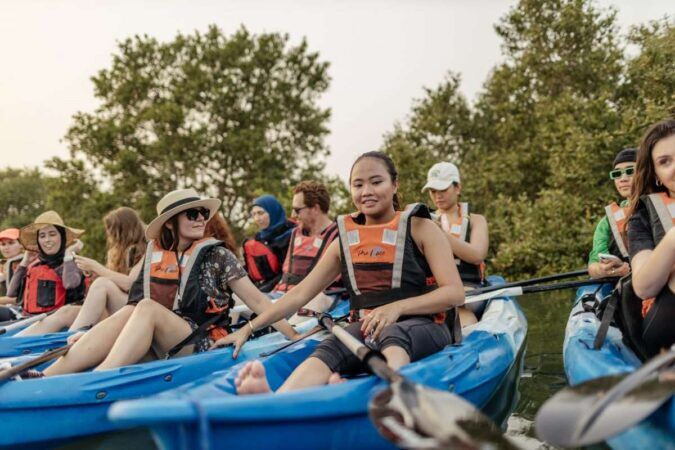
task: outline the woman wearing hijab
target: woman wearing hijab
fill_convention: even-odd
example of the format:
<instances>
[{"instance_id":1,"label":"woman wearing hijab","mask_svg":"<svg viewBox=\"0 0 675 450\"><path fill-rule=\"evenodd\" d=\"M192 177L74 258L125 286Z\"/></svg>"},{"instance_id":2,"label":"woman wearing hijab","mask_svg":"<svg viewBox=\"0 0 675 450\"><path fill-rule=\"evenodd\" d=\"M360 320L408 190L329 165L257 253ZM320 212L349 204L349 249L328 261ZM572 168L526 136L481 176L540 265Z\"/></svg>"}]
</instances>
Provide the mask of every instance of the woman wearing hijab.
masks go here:
<instances>
[{"instance_id":1,"label":"woman wearing hijab","mask_svg":"<svg viewBox=\"0 0 675 450\"><path fill-rule=\"evenodd\" d=\"M285 256L287 252L292 232L296 224L288 220L282 206L273 195L264 195L255 199L251 211L251 216L259 229L254 238L245 240L243 244L245 267L249 276L259 289L264 292L269 292L277 284L282 274L282 268Z\"/></svg>"},{"instance_id":2,"label":"woman wearing hijab","mask_svg":"<svg viewBox=\"0 0 675 450\"><path fill-rule=\"evenodd\" d=\"M19 238L26 251L9 285L7 297L3 298L5 304L17 303L19 298L25 314L35 314L48 312L61 307L68 303L78 302L85 297L85 277L74 261L74 254L82 248L82 243L77 239L85 231L66 226L60 216L55 211L47 211L36 218L33 223L21 229ZM37 259L32 260L37 252Z\"/></svg>"}]
</instances>

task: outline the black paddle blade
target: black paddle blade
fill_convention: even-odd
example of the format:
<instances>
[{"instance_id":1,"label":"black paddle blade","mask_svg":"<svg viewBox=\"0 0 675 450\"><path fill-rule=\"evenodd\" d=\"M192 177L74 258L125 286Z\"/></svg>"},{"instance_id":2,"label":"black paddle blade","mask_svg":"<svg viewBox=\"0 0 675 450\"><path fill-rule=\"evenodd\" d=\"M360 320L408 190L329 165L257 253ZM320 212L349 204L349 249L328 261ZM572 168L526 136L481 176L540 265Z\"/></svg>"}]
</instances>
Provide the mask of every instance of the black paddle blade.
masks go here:
<instances>
[{"instance_id":1,"label":"black paddle blade","mask_svg":"<svg viewBox=\"0 0 675 450\"><path fill-rule=\"evenodd\" d=\"M545 403L538 412L535 423L537 436L554 445L566 447L575 447L589 445L603 441L632 427L648 417L675 394L675 372L662 372L661 377L653 377L608 405L591 421L583 413L594 409L596 403L604 398L605 394L624 379L625 375L608 376L595 379L562 390ZM585 428L584 423L588 424Z\"/></svg>"},{"instance_id":2,"label":"black paddle blade","mask_svg":"<svg viewBox=\"0 0 675 450\"><path fill-rule=\"evenodd\" d=\"M498 427L472 404L452 393L429 388L402 379L392 383L389 388L382 391L372 398L369 405L369 416L382 436L402 448L427 449L514 449L518 448L505 438Z\"/></svg>"}]
</instances>

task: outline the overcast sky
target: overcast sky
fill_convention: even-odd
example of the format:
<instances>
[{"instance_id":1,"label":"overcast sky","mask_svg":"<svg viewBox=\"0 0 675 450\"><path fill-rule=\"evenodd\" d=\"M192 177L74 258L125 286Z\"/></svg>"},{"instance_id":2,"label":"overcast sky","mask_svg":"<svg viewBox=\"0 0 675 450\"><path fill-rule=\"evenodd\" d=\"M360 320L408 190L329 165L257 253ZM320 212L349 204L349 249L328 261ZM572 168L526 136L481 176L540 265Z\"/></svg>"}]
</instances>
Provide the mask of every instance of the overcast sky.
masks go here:
<instances>
[{"instance_id":1,"label":"overcast sky","mask_svg":"<svg viewBox=\"0 0 675 450\"><path fill-rule=\"evenodd\" d=\"M462 74L462 92L470 99L479 91L490 70L500 59L500 43L492 26L517 2L492 0L293 0L112 0L108 1L0 0L0 167L33 166L52 156L67 156L67 149L62 139L76 111L93 111L96 106L90 77L100 69L108 66L118 41L135 34L147 34L163 40L171 40L178 31L189 33L196 29L204 31L209 24L216 24L229 34L243 24L252 32L288 32L293 43L306 36L311 49L319 52L322 59L330 62L331 87L321 102L332 109L328 142L332 154L328 161L329 172L344 177L356 154L379 148L384 133L391 129L394 122L404 120L414 99L423 95L423 86L437 86L449 69ZM600 6L616 6L622 29L675 12L672 1L602 0Z\"/></svg>"}]
</instances>

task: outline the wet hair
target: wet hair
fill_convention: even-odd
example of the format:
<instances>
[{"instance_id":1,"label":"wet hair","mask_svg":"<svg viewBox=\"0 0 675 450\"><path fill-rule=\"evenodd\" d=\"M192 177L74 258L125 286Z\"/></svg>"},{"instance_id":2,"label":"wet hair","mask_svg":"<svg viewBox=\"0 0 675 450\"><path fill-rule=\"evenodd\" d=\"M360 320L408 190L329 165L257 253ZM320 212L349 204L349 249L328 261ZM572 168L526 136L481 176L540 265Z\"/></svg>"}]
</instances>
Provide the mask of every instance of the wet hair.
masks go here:
<instances>
[{"instance_id":1,"label":"wet hair","mask_svg":"<svg viewBox=\"0 0 675 450\"><path fill-rule=\"evenodd\" d=\"M321 210L324 214L328 213L330 206L330 196L326 187L318 181L302 181L292 189L294 194L302 193L304 197L304 202L307 207L312 207L318 204Z\"/></svg>"},{"instance_id":2,"label":"wet hair","mask_svg":"<svg viewBox=\"0 0 675 450\"><path fill-rule=\"evenodd\" d=\"M145 226L138 214L134 209L127 207L121 207L109 212L104 216L103 221L106 233L107 254L106 259L106 264L108 268L116 272L128 274L132 267L144 256L146 244L145 231Z\"/></svg>"},{"instance_id":3,"label":"wet hair","mask_svg":"<svg viewBox=\"0 0 675 450\"><path fill-rule=\"evenodd\" d=\"M216 213L207 223L205 229L204 237L211 237L223 241L225 247L238 257L239 255L239 250L236 244L233 232L224 217L220 213Z\"/></svg>"},{"instance_id":4,"label":"wet hair","mask_svg":"<svg viewBox=\"0 0 675 450\"><path fill-rule=\"evenodd\" d=\"M379 160L385 167L390 176L393 183L398 181L398 173L392 159L384 153L379 151L371 151L362 154L355 160L350 170L349 181L351 185L351 177L353 170L357 163L364 159L369 158ZM398 195L396 192L393 196L393 205L395 210L401 210L401 203Z\"/></svg>"},{"instance_id":5,"label":"wet hair","mask_svg":"<svg viewBox=\"0 0 675 450\"><path fill-rule=\"evenodd\" d=\"M656 181L657 181L655 169L652 157L652 152L655 146L658 142L675 134L675 119L666 119L653 125L647 130L640 143L637 154L637 158L632 190L630 201L631 205L631 215L634 213L641 196L659 192L668 192L664 185L657 186Z\"/></svg>"}]
</instances>

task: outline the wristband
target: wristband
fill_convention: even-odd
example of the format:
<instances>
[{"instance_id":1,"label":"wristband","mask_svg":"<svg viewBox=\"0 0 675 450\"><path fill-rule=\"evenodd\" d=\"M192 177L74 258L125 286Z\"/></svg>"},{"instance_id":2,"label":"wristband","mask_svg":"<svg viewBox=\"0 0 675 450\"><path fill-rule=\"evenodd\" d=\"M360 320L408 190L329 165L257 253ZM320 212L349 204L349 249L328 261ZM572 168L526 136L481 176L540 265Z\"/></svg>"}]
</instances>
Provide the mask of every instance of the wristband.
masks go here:
<instances>
[{"instance_id":1,"label":"wristband","mask_svg":"<svg viewBox=\"0 0 675 450\"><path fill-rule=\"evenodd\" d=\"M252 324L252 321L248 321L248 324L250 328L251 332L251 334L254 334L255 332L255 330Z\"/></svg>"}]
</instances>

